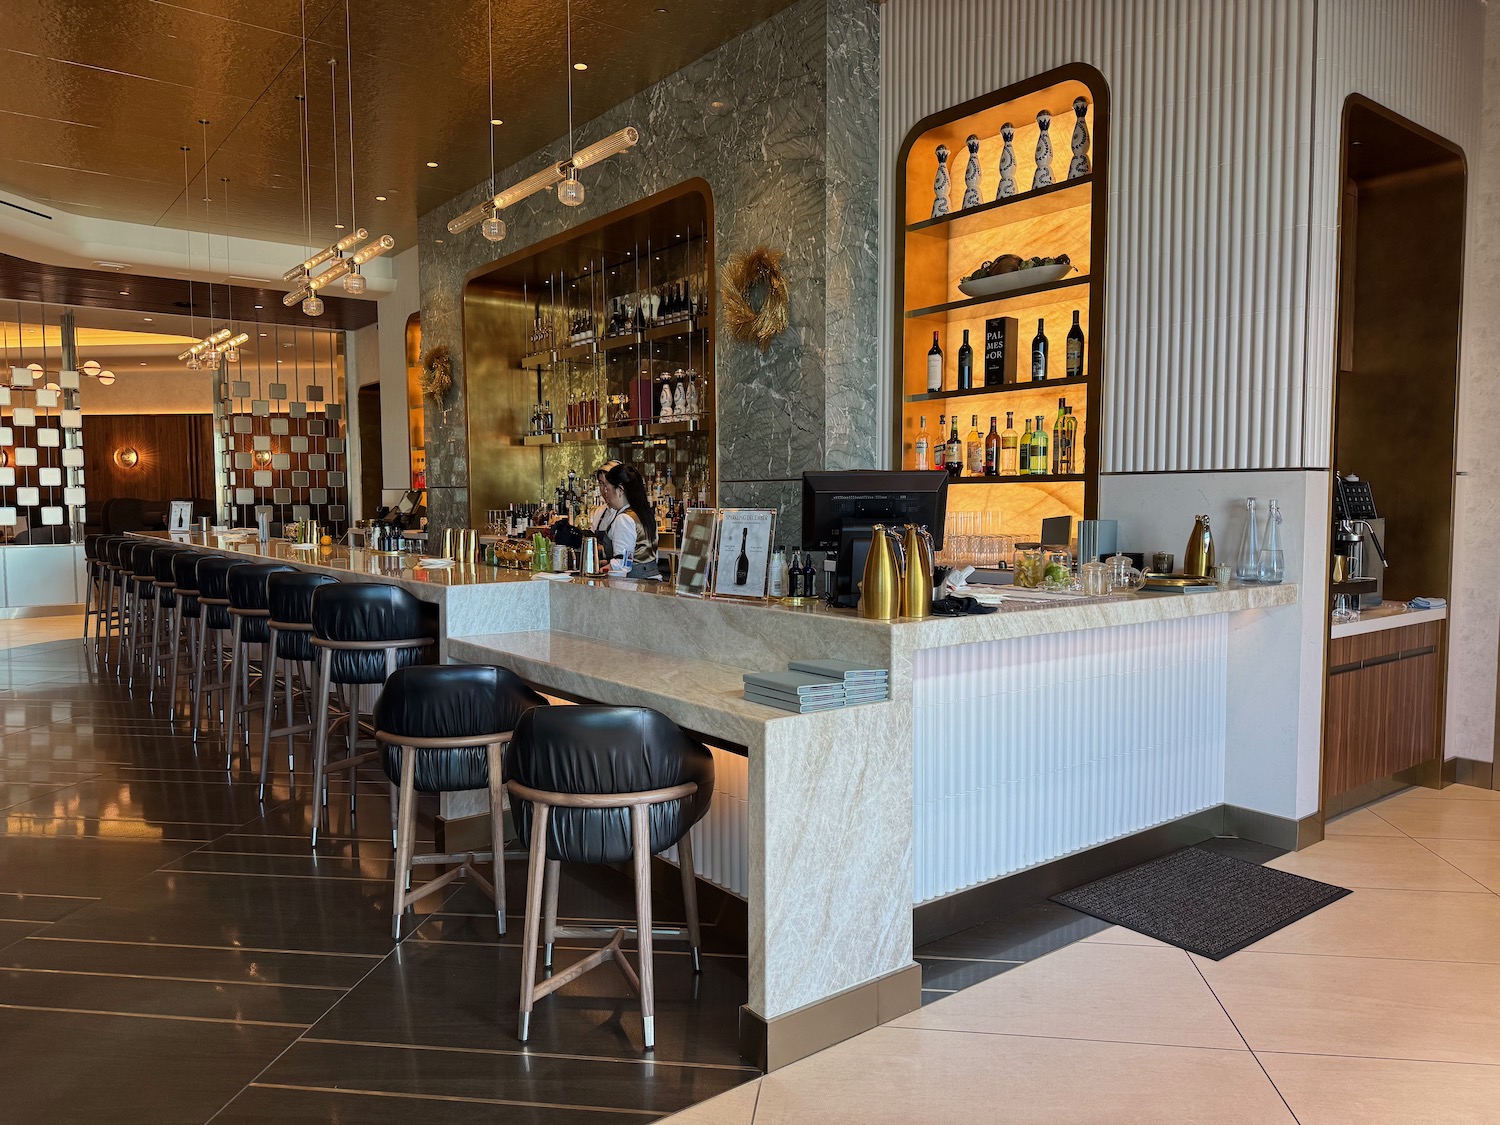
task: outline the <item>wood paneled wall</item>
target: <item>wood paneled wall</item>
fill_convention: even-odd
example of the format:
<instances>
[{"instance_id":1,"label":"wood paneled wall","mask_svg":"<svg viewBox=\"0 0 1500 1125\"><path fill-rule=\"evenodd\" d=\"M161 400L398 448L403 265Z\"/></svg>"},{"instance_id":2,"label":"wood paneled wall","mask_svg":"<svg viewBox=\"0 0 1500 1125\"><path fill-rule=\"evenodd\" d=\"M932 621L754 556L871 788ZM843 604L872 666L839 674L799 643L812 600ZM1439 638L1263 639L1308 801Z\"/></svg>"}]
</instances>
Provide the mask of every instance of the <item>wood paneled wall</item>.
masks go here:
<instances>
[{"instance_id":1,"label":"wood paneled wall","mask_svg":"<svg viewBox=\"0 0 1500 1125\"><path fill-rule=\"evenodd\" d=\"M212 419L210 415L84 415L85 484L89 501L94 502L120 497L162 500L214 496ZM117 449L134 448L141 457L135 468L123 468L114 460Z\"/></svg>"}]
</instances>

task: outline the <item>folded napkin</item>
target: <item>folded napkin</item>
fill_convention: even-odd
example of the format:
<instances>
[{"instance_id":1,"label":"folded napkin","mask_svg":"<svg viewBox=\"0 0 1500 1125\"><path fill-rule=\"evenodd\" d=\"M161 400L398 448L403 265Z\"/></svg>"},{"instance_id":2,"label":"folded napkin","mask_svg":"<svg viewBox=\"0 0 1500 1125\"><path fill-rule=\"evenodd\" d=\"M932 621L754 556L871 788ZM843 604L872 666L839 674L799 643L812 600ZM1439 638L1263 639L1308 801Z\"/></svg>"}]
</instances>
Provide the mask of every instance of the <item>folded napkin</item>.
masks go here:
<instances>
[{"instance_id":1,"label":"folded napkin","mask_svg":"<svg viewBox=\"0 0 1500 1125\"><path fill-rule=\"evenodd\" d=\"M1412 599L1408 604L1409 608L1420 610L1440 608L1447 606L1446 599L1439 597L1418 597Z\"/></svg>"},{"instance_id":2,"label":"folded napkin","mask_svg":"<svg viewBox=\"0 0 1500 1125\"><path fill-rule=\"evenodd\" d=\"M451 567L455 564L452 559L443 558L423 557L418 559L416 565L419 567L427 569L435 569Z\"/></svg>"}]
</instances>

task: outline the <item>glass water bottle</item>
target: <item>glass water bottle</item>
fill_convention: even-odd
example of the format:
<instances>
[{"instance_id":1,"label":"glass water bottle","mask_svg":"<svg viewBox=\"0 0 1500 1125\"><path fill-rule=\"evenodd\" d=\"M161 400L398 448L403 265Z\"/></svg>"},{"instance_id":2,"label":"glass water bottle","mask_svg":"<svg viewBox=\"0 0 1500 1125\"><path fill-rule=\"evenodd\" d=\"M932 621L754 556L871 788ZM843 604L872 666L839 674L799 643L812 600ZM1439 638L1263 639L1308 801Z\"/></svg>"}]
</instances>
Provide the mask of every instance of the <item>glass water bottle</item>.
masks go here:
<instances>
[{"instance_id":1,"label":"glass water bottle","mask_svg":"<svg viewBox=\"0 0 1500 1125\"><path fill-rule=\"evenodd\" d=\"M1246 517L1239 552L1236 557L1235 576L1240 582L1255 582L1259 580L1259 552L1257 536L1257 526L1256 499L1252 497L1246 500Z\"/></svg>"},{"instance_id":2,"label":"glass water bottle","mask_svg":"<svg viewBox=\"0 0 1500 1125\"><path fill-rule=\"evenodd\" d=\"M1257 577L1260 582L1270 584L1280 584L1284 579L1284 556L1280 540L1279 529L1282 518L1278 501L1273 498L1269 503L1269 509L1265 536L1258 555Z\"/></svg>"}]
</instances>

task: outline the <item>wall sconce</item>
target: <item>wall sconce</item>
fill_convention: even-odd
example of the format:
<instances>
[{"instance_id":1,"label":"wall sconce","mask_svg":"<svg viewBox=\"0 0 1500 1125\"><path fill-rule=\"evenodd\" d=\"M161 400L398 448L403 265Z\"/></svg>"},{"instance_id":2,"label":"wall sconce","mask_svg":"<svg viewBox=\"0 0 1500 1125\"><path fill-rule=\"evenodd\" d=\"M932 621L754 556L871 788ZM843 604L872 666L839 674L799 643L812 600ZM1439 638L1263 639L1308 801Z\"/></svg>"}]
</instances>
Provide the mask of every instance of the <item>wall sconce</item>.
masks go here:
<instances>
[{"instance_id":1,"label":"wall sconce","mask_svg":"<svg viewBox=\"0 0 1500 1125\"><path fill-rule=\"evenodd\" d=\"M5 467L9 466L11 461L9 449L0 449L0 467Z\"/></svg>"},{"instance_id":2,"label":"wall sconce","mask_svg":"<svg viewBox=\"0 0 1500 1125\"><path fill-rule=\"evenodd\" d=\"M271 464L273 456L270 451L263 450L255 452L254 458L257 465L263 468Z\"/></svg>"},{"instance_id":3,"label":"wall sconce","mask_svg":"<svg viewBox=\"0 0 1500 1125\"><path fill-rule=\"evenodd\" d=\"M140 456L137 450L132 447L123 447L115 451L114 458L116 464L125 469L131 469L137 466L140 460Z\"/></svg>"}]
</instances>

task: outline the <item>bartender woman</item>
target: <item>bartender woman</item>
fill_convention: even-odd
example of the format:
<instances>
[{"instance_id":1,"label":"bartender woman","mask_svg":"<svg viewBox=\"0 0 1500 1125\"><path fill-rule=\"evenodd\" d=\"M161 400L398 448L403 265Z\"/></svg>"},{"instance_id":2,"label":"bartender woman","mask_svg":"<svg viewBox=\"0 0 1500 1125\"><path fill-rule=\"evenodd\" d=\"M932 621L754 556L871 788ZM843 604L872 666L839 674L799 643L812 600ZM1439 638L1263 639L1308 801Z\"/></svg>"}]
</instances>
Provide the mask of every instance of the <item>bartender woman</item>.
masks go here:
<instances>
[{"instance_id":1,"label":"bartender woman","mask_svg":"<svg viewBox=\"0 0 1500 1125\"><path fill-rule=\"evenodd\" d=\"M661 576L658 553L658 540L655 514L647 496L644 480L638 469L611 459L600 466L595 473L604 503L594 514L592 525L611 561L620 560L629 578L659 580Z\"/></svg>"}]
</instances>

